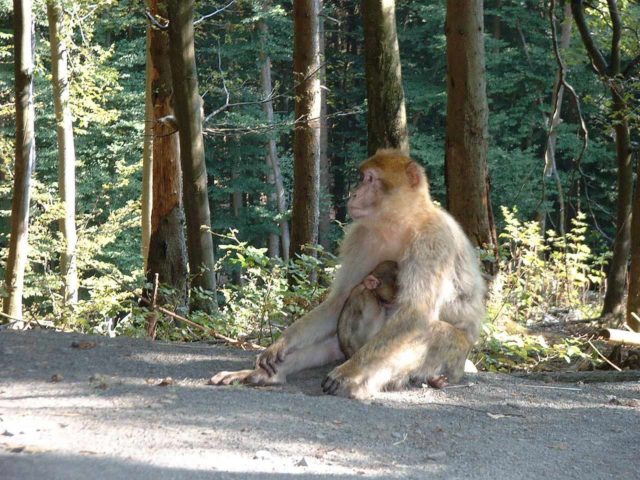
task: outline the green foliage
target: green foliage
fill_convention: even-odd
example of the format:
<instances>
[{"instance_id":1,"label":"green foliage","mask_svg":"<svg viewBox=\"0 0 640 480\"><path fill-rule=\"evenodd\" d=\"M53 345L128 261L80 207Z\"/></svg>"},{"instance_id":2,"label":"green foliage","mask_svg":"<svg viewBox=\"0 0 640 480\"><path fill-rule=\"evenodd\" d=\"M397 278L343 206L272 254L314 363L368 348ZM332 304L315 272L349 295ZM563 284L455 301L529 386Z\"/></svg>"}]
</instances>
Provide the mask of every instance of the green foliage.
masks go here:
<instances>
[{"instance_id":1,"label":"green foliage","mask_svg":"<svg viewBox=\"0 0 640 480\"><path fill-rule=\"evenodd\" d=\"M220 248L226 253L218 262L221 268L225 263L241 270L241 281L237 283L228 282L222 285L220 290L225 300L215 326L217 330L234 337L250 337L261 343L269 344L278 337L282 330L294 320L314 307L324 296L335 271L335 257L320 250L316 251L316 256L307 253L300 255L287 265L277 258L268 258L266 248L257 248L238 240L235 230L223 237L224 242Z\"/></svg>"},{"instance_id":2,"label":"green foliage","mask_svg":"<svg viewBox=\"0 0 640 480\"><path fill-rule=\"evenodd\" d=\"M536 370L549 369L558 362L566 364L582 359L590 359L590 355L584 353L585 346L582 340L571 337L565 338L558 342L550 344L543 335L537 335L522 333L511 333L494 324L485 324L483 328L481 345L472 355L473 362L481 365L484 370L495 372L507 372L515 370Z\"/></svg>"},{"instance_id":3,"label":"green foliage","mask_svg":"<svg viewBox=\"0 0 640 480\"><path fill-rule=\"evenodd\" d=\"M602 267L604 258L595 256L585 242L587 227L584 214L578 213L572 222L572 228L563 237L549 229L543 238L538 222L521 222L517 216L517 210L510 210L503 207L502 211L505 221L505 229L500 235L500 271L493 281L488 306L488 316L490 320L483 328L483 336L478 353L478 358L487 370L510 370L516 368L548 368L549 363L559 359L569 361L587 356L582 353L583 342L569 337L557 343L548 343L544 336L531 334L523 326L534 328L549 322L558 323L557 317L571 320L594 317L600 309L598 290L604 278Z\"/></svg>"},{"instance_id":4,"label":"green foliage","mask_svg":"<svg viewBox=\"0 0 640 480\"><path fill-rule=\"evenodd\" d=\"M517 210L512 211L503 207L502 211L505 219L505 230L500 235L500 272L494 282L493 294L489 308L490 314L497 319L504 317L514 321L532 324L541 320L547 312L558 310L569 310L582 317L594 315L598 306L593 301L593 289L600 286L604 277L602 269L603 259L594 256L584 240L587 228L584 214L580 213L572 220L572 228L563 236L559 236L552 230L548 230L544 238L540 231L540 225L536 222L521 222L516 216Z\"/></svg>"}]
</instances>

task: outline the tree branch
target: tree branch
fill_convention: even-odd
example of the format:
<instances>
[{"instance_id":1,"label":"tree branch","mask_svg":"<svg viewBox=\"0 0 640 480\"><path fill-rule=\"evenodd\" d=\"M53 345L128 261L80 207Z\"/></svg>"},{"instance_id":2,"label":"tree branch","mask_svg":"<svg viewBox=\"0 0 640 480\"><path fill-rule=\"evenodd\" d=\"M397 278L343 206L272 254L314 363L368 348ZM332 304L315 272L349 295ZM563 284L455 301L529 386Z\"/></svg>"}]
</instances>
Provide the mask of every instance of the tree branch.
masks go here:
<instances>
[{"instance_id":1,"label":"tree branch","mask_svg":"<svg viewBox=\"0 0 640 480\"><path fill-rule=\"evenodd\" d=\"M209 14L205 15L198 19L193 22L193 25L196 25L207 19L212 17L218 14L223 12L230 7L237 1L235 0L231 0L228 4L220 8Z\"/></svg>"},{"instance_id":2,"label":"tree branch","mask_svg":"<svg viewBox=\"0 0 640 480\"><path fill-rule=\"evenodd\" d=\"M610 76L617 76L620 72L620 44L622 32L622 23L617 4L617 0L607 0L607 2L612 23L612 28L611 59L610 70L609 72Z\"/></svg>"},{"instance_id":3,"label":"tree branch","mask_svg":"<svg viewBox=\"0 0 640 480\"><path fill-rule=\"evenodd\" d=\"M587 25L583 10L583 0L572 0L571 5L572 13L585 47L595 69L601 77L607 77L608 66L606 61L596 44Z\"/></svg>"}]
</instances>

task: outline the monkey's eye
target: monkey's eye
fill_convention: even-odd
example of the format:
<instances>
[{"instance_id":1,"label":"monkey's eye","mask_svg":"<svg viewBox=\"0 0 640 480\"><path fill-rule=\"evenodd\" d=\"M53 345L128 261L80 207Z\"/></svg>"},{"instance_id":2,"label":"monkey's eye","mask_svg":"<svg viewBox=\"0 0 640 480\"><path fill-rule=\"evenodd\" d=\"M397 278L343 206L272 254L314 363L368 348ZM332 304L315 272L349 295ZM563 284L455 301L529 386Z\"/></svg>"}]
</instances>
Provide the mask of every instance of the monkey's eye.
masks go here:
<instances>
[{"instance_id":1,"label":"monkey's eye","mask_svg":"<svg viewBox=\"0 0 640 480\"><path fill-rule=\"evenodd\" d=\"M363 183L372 183L375 179L375 177L371 171L366 171L363 178Z\"/></svg>"}]
</instances>

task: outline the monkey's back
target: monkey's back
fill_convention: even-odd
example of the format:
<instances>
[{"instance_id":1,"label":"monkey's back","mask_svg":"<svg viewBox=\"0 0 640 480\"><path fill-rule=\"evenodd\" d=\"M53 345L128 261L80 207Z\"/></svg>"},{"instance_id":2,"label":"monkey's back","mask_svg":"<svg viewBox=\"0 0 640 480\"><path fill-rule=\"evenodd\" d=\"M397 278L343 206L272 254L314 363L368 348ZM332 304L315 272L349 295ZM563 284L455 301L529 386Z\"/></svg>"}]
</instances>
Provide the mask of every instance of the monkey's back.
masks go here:
<instances>
[{"instance_id":1,"label":"monkey's back","mask_svg":"<svg viewBox=\"0 0 640 480\"><path fill-rule=\"evenodd\" d=\"M338 321L338 326L337 333L340 346L346 358L350 358L357 351L383 327L388 317L386 308L380 304L374 293L361 285L357 285L352 291L343 309Z\"/></svg>"}]
</instances>

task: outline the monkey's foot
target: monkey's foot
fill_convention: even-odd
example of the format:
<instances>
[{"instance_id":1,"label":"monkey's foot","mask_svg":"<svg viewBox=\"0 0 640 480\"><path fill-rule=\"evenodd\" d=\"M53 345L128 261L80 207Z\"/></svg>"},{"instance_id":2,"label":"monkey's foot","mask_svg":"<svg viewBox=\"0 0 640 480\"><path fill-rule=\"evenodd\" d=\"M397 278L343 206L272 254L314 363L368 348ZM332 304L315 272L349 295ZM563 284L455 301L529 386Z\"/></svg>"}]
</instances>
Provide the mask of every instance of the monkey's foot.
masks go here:
<instances>
[{"instance_id":1,"label":"monkey's foot","mask_svg":"<svg viewBox=\"0 0 640 480\"><path fill-rule=\"evenodd\" d=\"M331 371L323 381L321 385L324 393L354 399L364 399L370 397L370 392L359 382L345 372L343 368L345 364L343 364Z\"/></svg>"},{"instance_id":2,"label":"monkey's foot","mask_svg":"<svg viewBox=\"0 0 640 480\"><path fill-rule=\"evenodd\" d=\"M440 375L438 376L432 377L427 380L427 384L432 388L439 389L441 389L448 385L448 377L444 375Z\"/></svg>"},{"instance_id":3,"label":"monkey's foot","mask_svg":"<svg viewBox=\"0 0 640 480\"><path fill-rule=\"evenodd\" d=\"M256 362L256 366L259 369L263 369L269 376L273 376L277 374L279 364L283 362L286 356L287 350L287 345L283 338L280 339L267 348L265 351L258 355Z\"/></svg>"},{"instance_id":4,"label":"monkey's foot","mask_svg":"<svg viewBox=\"0 0 640 480\"><path fill-rule=\"evenodd\" d=\"M271 376L265 371L259 368L251 370L244 370L232 372L224 371L218 373L211 378L208 383L211 385L228 385L240 383L243 384L259 386L272 385L281 383L285 383L277 376Z\"/></svg>"}]
</instances>

